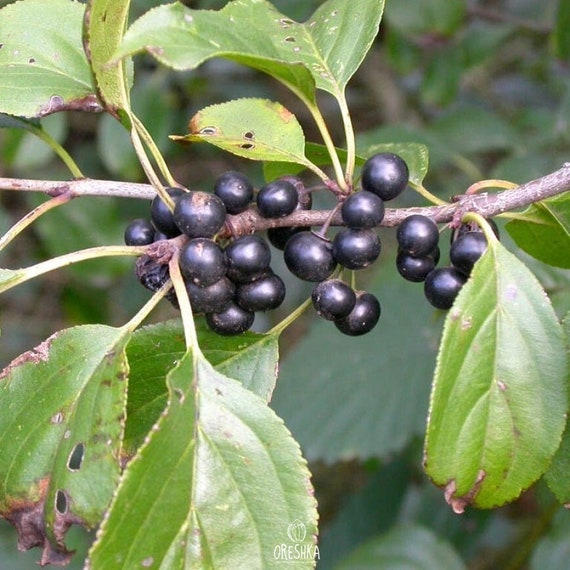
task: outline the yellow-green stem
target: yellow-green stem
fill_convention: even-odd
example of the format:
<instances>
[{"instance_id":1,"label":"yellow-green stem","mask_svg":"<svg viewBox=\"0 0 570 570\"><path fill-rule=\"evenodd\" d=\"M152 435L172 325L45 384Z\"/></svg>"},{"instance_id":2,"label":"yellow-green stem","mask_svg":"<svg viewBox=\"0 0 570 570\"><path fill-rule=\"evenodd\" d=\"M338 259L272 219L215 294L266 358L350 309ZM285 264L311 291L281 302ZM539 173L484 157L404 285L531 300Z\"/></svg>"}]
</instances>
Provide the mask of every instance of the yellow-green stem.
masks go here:
<instances>
[{"instance_id":1,"label":"yellow-green stem","mask_svg":"<svg viewBox=\"0 0 570 570\"><path fill-rule=\"evenodd\" d=\"M291 324L307 310L312 304L311 298L308 298L298 307L290 314L286 317L279 323L266 333L268 335L272 335L279 334Z\"/></svg>"},{"instance_id":2,"label":"yellow-green stem","mask_svg":"<svg viewBox=\"0 0 570 570\"><path fill-rule=\"evenodd\" d=\"M414 190L428 201L436 205L447 205L447 202L439 198L433 194L428 190L421 184L417 184L413 182L409 182L409 184Z\"/></svg>"},{"instance_id":3,"label":"yellow-green stem","mask_svg":"<svg viewBox=\"0 0 570 570\"><path fill-rule=\"evenodd\" d=\"M356 157L356 147L353 124L344 92L341 97L338 97L344 128L346 144L347 156L345 172L345 179L347 183L351 185L352 178L353 180Z\"/></svg>"},{"instance_id":4,"label":"yellow-green stem","mask_svg":"<svg viewBox=\"0 0 570 570\"><path fill-rule=\"evenodd\" d=\"M498 242L498 239L490 225L484 217L479 214L472 212L467 212L462 218L462 223L467 223L471 221L475 223L480 227L484 234L487 240L487 244Z\"/></svg>"},{"instance_id":5,"label":"yellow-green stem","mask_svg":"<svg viewBox=\"0 0 570 570\"><path fill-rule=\"evenodd\" d=\"M494 179L490 179L488 180L482 180L477 182L473 184L466 190L465 194L474 194L486 189L490 188L513 189L518 187L518 185L512 182L504 180Z\"/></svg>"},{"instance_id":6,"label":"yellow-green stem","mask_svg":"<svg viewBox=\"0 0 570 570\"><path fill-rule=\"evenodd\" d=\"M30 126L30 131L36 136L52 148L52 149L63 162L69 170L71 174L74 178L85 178L79 167L68 153L50 134L40 127Z\"/></svg>"},{"instance_id":7,"label":"yellow-green stem","mask_svg":"<svg viewBox=\"0 0 570 570\"><path fill-rule=\"evenodd\" d=\"M125 324L123 328L131 332L138 328L164 297L172 287L172 283L169 279L159 290L155 292L147 303Z\"/></svg>"}]
</instances>

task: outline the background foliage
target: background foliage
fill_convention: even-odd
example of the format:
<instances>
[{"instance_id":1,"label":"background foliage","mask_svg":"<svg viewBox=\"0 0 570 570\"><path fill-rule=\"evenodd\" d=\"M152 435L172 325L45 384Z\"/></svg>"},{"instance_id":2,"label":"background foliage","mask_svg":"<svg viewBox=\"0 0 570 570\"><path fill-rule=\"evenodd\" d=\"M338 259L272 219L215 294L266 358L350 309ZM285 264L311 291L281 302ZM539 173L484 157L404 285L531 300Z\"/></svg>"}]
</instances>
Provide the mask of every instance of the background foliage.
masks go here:
<instances>
[{"instance_id":1,"label":"background foliage","mask_svg":"<svg viewBox=\"0 0 570 570\"><path fill-rule=\"evenodd\" d=\"M421 472L421 451L430 386L443 319L426 304L420 288L399 278L395 268L394 232L383 231L384 257L365 277L383 305L383 317L375 333L355 340L341 336L308 314L282 335L280 380L271 403L301 445L313 473L321 519L320 568L391 568L400 552L427 568L467 568L506 568L557 569L568 556L569 517L540 482L510 506L493 511L469 510L458 518ZM570 143L570 42L567 34L570 3L564 0L496 0L467 2L463 0L387 1L381 33L346 91L361 149L382 142L414 141L426 143L430 151L430 169L424 185L446 200L482 178L500 178L522 183L556 169L568 160ZM231 167L247 172L258 186L263 178L260 166L197 144L191 154L168 141L168 134L184 132L189 117L204 106L243 96L277 99L303 120L308 139L316 139L304 110L283 87L255 72L227 61L213 60L191 73L172 73L143 56L136 60L137 81L132 94L133 108L158 143L178 179L191 188L210 188L215 177ZM2 297L1 328L10 331L0 342L0 367L56 330L76 324L101 322L120 327L148 297L133 275L131 260L91 261L10 291ZM122 242L123 228L131 218L145 215L149 205L126 200L83 198L45 216L7 252L7 265L26 265L74 248ZM112 117L67 113L45 118L44 127L68 148L90 177L145 181L126 134ZM1 130L0 135L0 175L48 179L67 178L67 174L43 144L23 130ZM570 310L570 272L546 265L521 253L501 225L502 241L530 266L550 295L560 318ZM1 195L0 230L5 230L39 201L37 197L5 192ZM38 553L15 554L11 527L0 521L0 557L3 567L30 568ZM278 9L301 22L320 4L315 0L274 0ZM310 288L290 278L286 305L267 318L276 322L306 297ZM226 2L199 0L184 3L194 8L220 8ZM133 3L135 16L160 3L141 0ZM84 551L90 538L76 528L73 537ZM157 320L177 315L166 303L153 318ZM322 93L322 107L335 111L334 100ZM415 196L403 196L397 205L414 205ZM81 567L81 553L72 564ZM271 322L258 322L260 330Z\"/></svg>"}]
</instances>

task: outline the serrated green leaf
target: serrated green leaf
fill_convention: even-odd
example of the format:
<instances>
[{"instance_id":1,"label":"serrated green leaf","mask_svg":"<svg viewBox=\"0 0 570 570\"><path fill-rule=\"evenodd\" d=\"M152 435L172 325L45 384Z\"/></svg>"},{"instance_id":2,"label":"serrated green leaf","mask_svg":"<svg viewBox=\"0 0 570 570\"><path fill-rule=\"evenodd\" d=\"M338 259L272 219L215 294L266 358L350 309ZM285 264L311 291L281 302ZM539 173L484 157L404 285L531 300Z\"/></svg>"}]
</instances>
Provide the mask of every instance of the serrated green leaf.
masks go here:
<instances>
[{"instance_id":1,"label":"serrated green leaf","mask_svg":"<svg viewBox=\"0 0 570 570\"><path fill-rule=\"evenodd\" d=\"M447 316L433 384L425 448L425 470L434 482L444 488L447 501L459 513L469 504L484 508L496 507L515 499L545 472L557 449L566 422L567 400L567 361L564 334L546 294L532 273L497 241L489 245Z\"/></svg>"},{"instance_id":2,"label":"serrated green leaf","mask_svg":"<svg viewBox=\"0 0 570 570\"><path fill-rule=\"evenodd\" d=\"M328 0L303 24L296 22L277 11L270 2L263 0L237 0L230 2L220 11L192 10L177 3L153 9L136 21L127 32L116 58L135 53L145 49L164 64L179 69L192 69L212 57L224 57L266 72L283 82L308 101L314 102L314 85L338 97L343 91L348 81L360 64L377 33L384 4L384 0L355 0L348 5L345 0Z\"/></svg>"},{"instance_id":3,"label":"serrated green leaf","mask_svg":"<svg viewBox=\"0 0 570 570\"><path fill-rule=\"evenodd\" d=\"M189 124L190 134L182 137L170 137L175 140L186 142L196 141L209 143L240 156L254 160L291 162L310 166L304 154L305 140L302 128L294 115L279 103L257 98L244 98L206 107L194 115Z\"/></svg>"},{"instance_id":4,"label":"serrated green leaf","mask_svg":"<svg viewBox=\"0 0 570 570\"><path fill-rule=\"evenodd\" d=\"M298 447L280 420L272 413L263 400L234 380L220 374L201 356L186 354L168 377L169 405L136 458L129 464L89 558L88 567L92 570L144 567L189 569L198 567L216 569L277 567L274 547L293 542L288 536L288 527L298 521L304 531L298 544L311 549L306 561L298 561L300 568L312 568L316 536L316 511L307 471ZM132 504L132 496L137 496L136 509Z\"/></svg>"},{"instance_id":5,"label":"serrated green leaf","mask_svg":"<svg viewBox=\"0 0 570 570\"><path fill-rule=\"evenodd\" d=\"M518 246L529 254L543 262L557 267L570 268L570 194L566 193L531 205L523 212L517 215L516 219L509 221L506 225L508 232Z\"/></svg>"},{"instance_id":6,"label":"serrated green leaf","mask_svg":"<svg viewBox=\"0 0 570 570\"><path fill-rule=\"evenodd\" d=\"M358 548L342 562L335 566L335 570L391 570L412 568L416 570L466 570L466 566L450 544L426 528L415 525L404 525L395 527L391 531L368 542Z\"/></svg>"},{"instance_id":7,"label":"serrated green leaf","mask_svg":"<svg viewBox=\"0 0 570 570\"><path fill-rule=\"evenodd\" d=\"M12 3L0 10L0 108L0 112L23 117L39 117L63 110L94 110L99 108L87 60L83 51L81 32L84 9L82 4L68 0L26 0Z\"/></svg>"},{"instance_id":8,"label":"serrated green leaf","mask_svg":"<svg viewBox=\"0 0 570 570\"><path fill-rule=\"evenodd\" d=\"M111 498L119 477L119 460L125 405L127 366L124 350L129 335L123 330L99 325L87 325L60 331L32 350L15 359L3 372L0 381L0 446L0 513L16 524L21 542L26 548L40 544L44 547L44 558L54 561L59 556L68 557L64 541L67 526L78 521L90 528L98 524Z\"/></svg>"},{"instance_id":9,"label":"serrated green leaf","mask_svg":"<svg viewBox=\"0 0 570 570\"><path fill-rule=\"evenodd\" d=\"M166 376L185 353L185 346L183 328L180 320L174 320L142 328L135 332L127 348L127 354L131 370L124 446L126 455L130 457L143 442L145 437L166 406L167 399ZM202 319L198 318L196 322L199 342L207 359L220 373L225 374L241 382L246 387L266 400L270 399L276 382L278 355L278 335L262 335L249 332L237 337L221 337L210 330Z\"/></svg>"},{"instance_id":10,"label":"serrated green leaf","mask_svg":"<svg viewBox=\"0 0 570 570\"><path fill-rule=\"evenodd\" d=\"M130 110L129 99L129 69L131 65L130 60L123 60L110 63L111 56L121 43L128 20L130 0L89 0L86 11L83 25L84 33L85 48L96 82L98 94L106 109L128 127L130 126L125 113L120 112Z\"/></svg>"}]
</instances>

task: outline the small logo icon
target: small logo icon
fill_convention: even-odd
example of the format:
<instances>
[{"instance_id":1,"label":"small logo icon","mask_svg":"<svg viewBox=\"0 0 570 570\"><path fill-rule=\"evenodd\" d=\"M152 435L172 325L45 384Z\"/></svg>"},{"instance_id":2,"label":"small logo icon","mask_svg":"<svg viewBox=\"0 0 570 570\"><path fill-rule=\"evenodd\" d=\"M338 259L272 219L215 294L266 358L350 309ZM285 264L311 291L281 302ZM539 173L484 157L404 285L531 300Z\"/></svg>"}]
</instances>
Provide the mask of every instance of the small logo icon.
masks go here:
<instances>
[{"instance_id":1,"label":"small logo icon","mask_svg":"<svg viewBox=\"0 0 570 570\"><path fill-rule=\"evenodd\" d=\"M307 531L304 523L298 519L296 519L287 527L287 534L290 540L294 543L301 543L305 540Z\"/></svg>"}]
</instances>

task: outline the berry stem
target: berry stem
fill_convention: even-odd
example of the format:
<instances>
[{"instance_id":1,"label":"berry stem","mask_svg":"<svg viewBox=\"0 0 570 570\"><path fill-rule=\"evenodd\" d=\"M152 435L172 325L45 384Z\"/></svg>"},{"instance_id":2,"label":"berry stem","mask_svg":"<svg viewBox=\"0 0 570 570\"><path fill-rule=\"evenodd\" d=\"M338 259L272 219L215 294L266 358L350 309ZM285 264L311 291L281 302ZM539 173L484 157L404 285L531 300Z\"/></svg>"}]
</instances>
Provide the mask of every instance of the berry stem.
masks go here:
<instances>
[{"instance_id":1,"label":"berry stem","mask_svg":"<svg viewBox=\"0 0 570 570\"><path fill-rule=\"evenodd\" d=\"M4 248L25 229L45 213L56 207L66 203L73 199L74 195L68 192L52 198L44 202L29 212L8 230L0 239L0 251Z\"/></svg>"},{"instance_id":2,"label":"berry stem","mask_svg":"<svg viewBox=\"0 0 570 570\"><path fill-rule=\"evenodd\" d=\"M354 131L350 112L344 91L341 96L337 97L340 108L342 118L344 127L347 155L345 173L345 181L351 188L356 159L356 145Z\"/></svg>"},{"instance_id":3,"label":"berry stem","mask_svg":"<svg viewBox=\"0 0 570 570\"><path fill-rule=\"evenodd\" d=\"M488 180L482 180L473 184L466 190L465 194L470 195L475 194L485 189L490 188L513 189L517 187L518 185L512 182L504 180L494 179L490 179Z\"/></svg>"},{"instance_id":4,"label":"berry stem","mask_svg":"<svg viewBox=\"0 0 570 570\"><path fill-rule=\"evenodd\" d=\"M146 252L146 246L99 246L76 251L66 254L41 262L29 267L15 270L3 270L13 274L0 281L0 293L8 290L27 281L51 271L65 267L82 261L99 258L117 256L140 256Z\"/></svg>"},{"instance_id":5,"label":"berry stem","mask_svg":"<svg viewBox=\"0 0 570 570\"><path fill-rule=\"evenodd\" d=\"M169 262L169 271L171 280L175 290L177 299L179 305L183 326L186 346L187 350L191 350L196 357L202 354L199 346L193 314L193 312L183 279L179 266L179 260L180 250L177 249Z\"/></svg>"},{"instance_id":6,"label":"berry stem","mask_svg":"<svg viewBox=\"0 0 570 570\"><path fill-rule=\"evenodd\" d=\"M132 333L137 329L169 291L172 287L172 283L169 279L159 290L155 292L143 307L125 324L123 328Z\"/></svg>"},{"instance_id":7,"label":"berry stem","mask_svg":"<svg viewBox=\"0 0 570 570\"><path fill-rule=\"evenodd\" d=\"M447 205L447 202L439 198L433 194L422 185L424 184L418 184L414 182L410 181L409 184L416 192L427 200L435 205Z\"/></svg>"},{"instance_id":8,"label":"berry stem","mask_svg":"<svg viewBox=\"0 0 570 570\"><path fill-rule=\"evenodd\" d=\"M467 212L462 218L462 223L474 222L480 227L484 234L487 240L487 244L495 243L499 241L495 233L485 218L481 215L474 212Z\"/></svg>"},{"instance_id":9,"label":"berry stem","mask_svg":"<svg viewBox=\"0 0 570 570\"><path fill-rule=\"evenodd\" d=\"M272 328L265 334L268 336L275 335L279 335L290 325L306 311L308 307L312 306L312 301L310 297L305 301L291 313L280 322Z\"/></svg>"}]
</instances>

